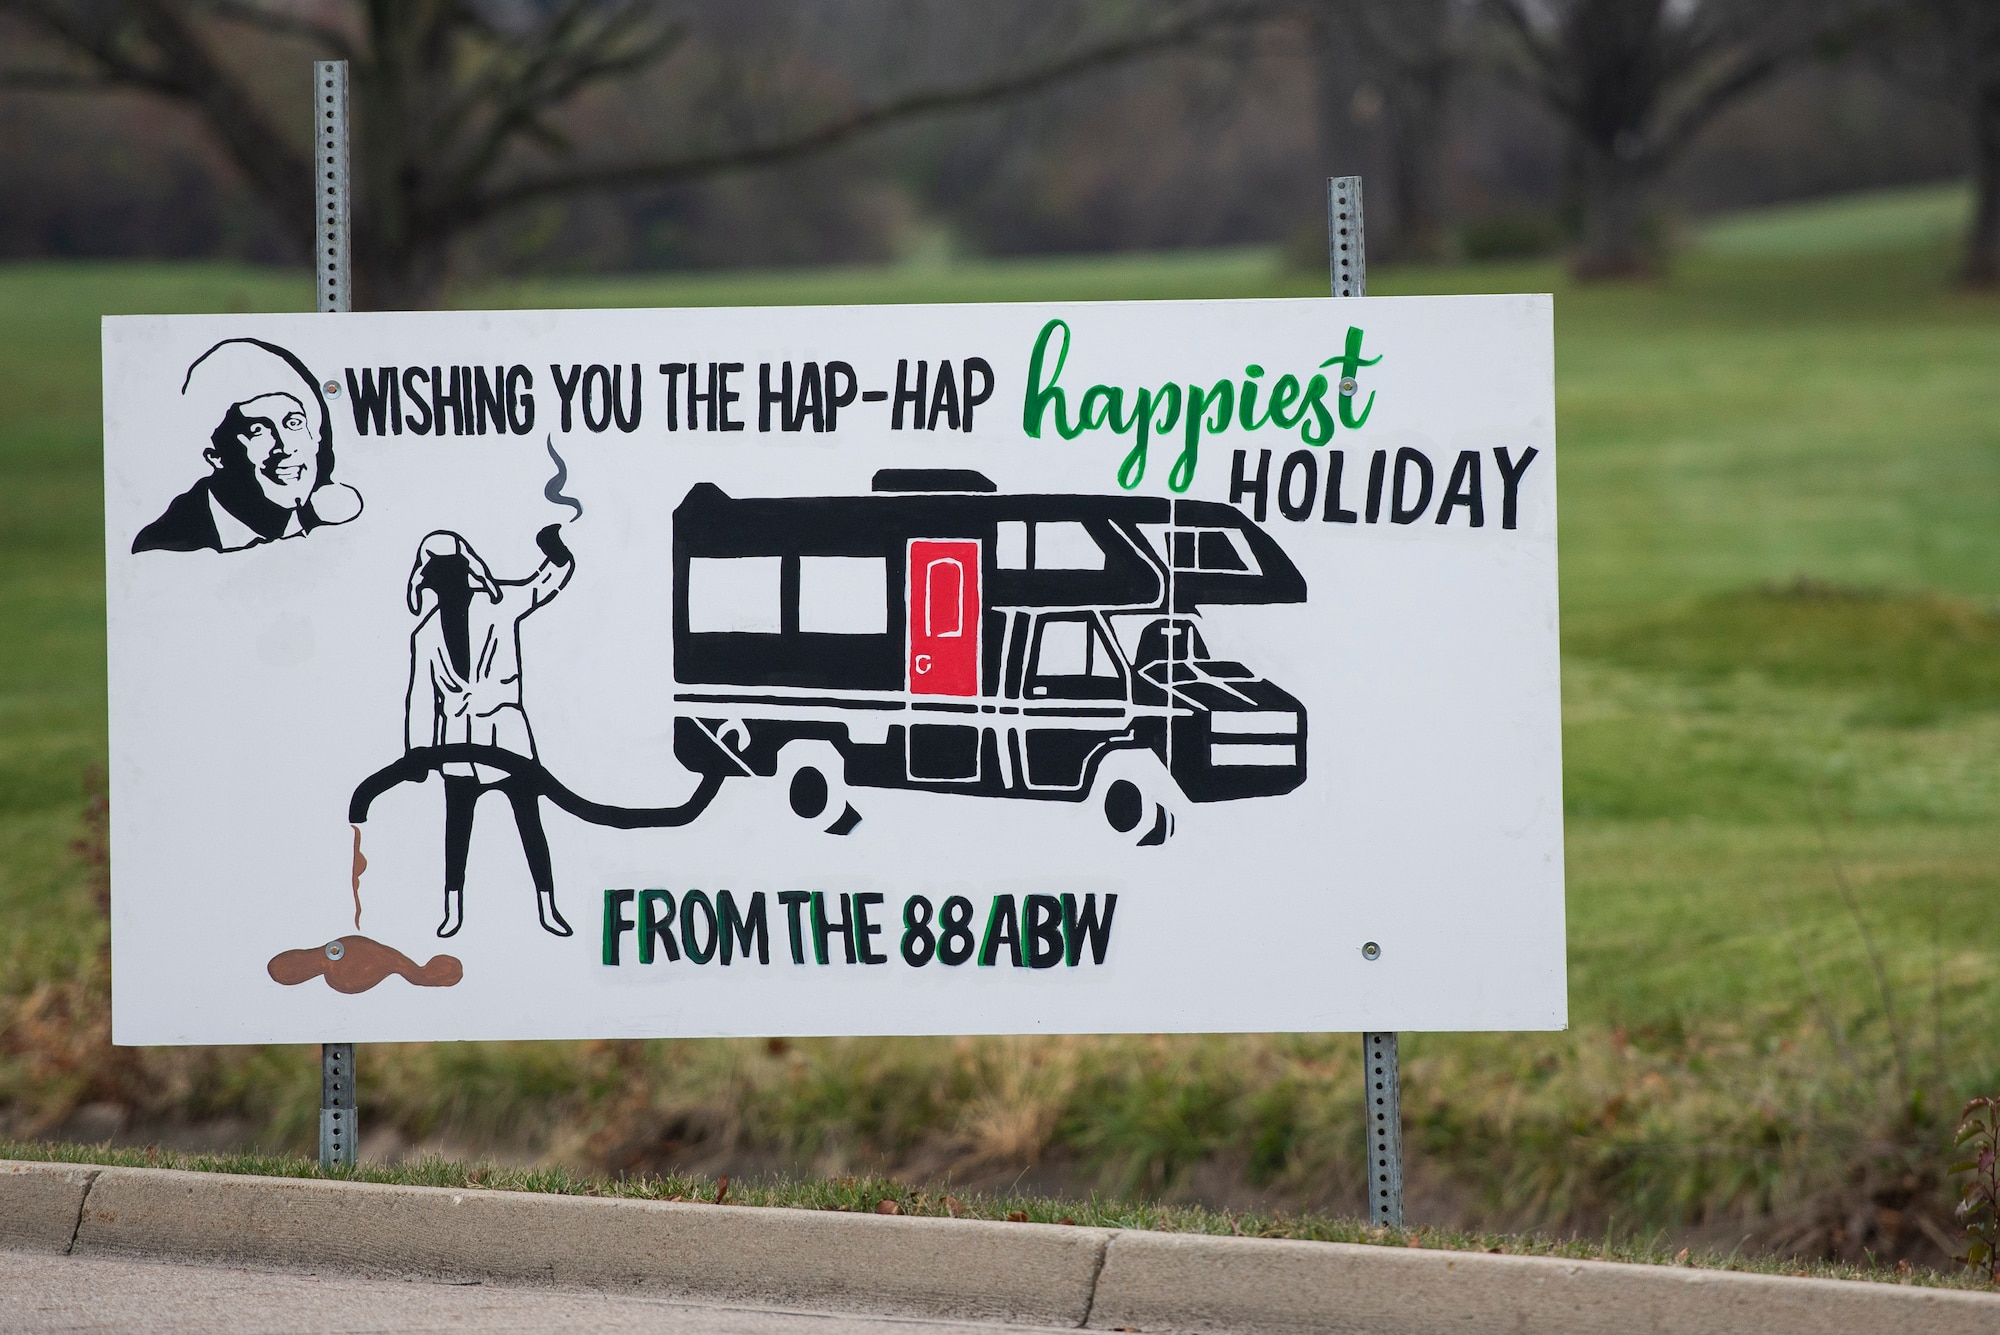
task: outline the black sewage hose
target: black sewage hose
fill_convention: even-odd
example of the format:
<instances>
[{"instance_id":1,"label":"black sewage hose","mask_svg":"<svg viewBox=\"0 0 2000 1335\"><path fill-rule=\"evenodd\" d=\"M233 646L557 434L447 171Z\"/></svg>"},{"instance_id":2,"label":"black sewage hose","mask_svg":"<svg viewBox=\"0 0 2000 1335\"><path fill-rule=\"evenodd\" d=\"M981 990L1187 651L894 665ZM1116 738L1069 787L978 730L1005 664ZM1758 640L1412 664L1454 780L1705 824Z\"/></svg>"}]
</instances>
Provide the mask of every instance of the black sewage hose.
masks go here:
<instances>
[{"instance_id":1,"label":"black sewage hose","mask_svg":"<svg viewBox=\"0 0 2000 1335\"><path fill-rule=\"evenodd\" d=\"M714 773L704 774L695 792L679 806L652 808L626 808L592 802L573 793L550 774L537 759L494 746L475 744L449 744L409 750L398 760L372 774L353 790L348 815L350 824L365 824L373 800L402 783L423 781L431 771L451 763L475 763L505 772L509 777L529 779L538 795L547 797L558 808L588 823L622 829L679 827L691 823L712 803L726 776Z\"/></svg>"}]
</instances>

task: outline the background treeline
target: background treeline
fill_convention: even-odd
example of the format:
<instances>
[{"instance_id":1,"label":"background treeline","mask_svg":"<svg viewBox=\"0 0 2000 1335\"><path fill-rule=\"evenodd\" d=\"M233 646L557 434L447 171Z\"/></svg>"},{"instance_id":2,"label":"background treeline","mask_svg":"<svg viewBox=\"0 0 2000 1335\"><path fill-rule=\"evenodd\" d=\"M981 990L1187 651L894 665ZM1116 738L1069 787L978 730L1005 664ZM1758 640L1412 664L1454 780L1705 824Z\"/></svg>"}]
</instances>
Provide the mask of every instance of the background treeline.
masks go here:
<instances>
[{"instance_id":1,"label":"background treeline","mask_svg":"<svg viewBox=\"0 0 2000 1335\"><path fill-rule=\"evenodd\" d=\"M1581 134L1538 85L1534 54L1510 31L1509 6L1434 0L1241 6L1195 36L955 112L904 121L798 160L682 181L550 195L464 231L449 246L450 275L684 269L1292 242L1309 255L1323 217L1322 178L1358 170L1370 180L1370 249L1379 257L1438 258L1547 251L1578 235ZM536 150L584 159L684 136L688 125L756 133L804 110L865 105L879 89L952 85L1145 24L1147 8L1103 3L972 7L941 0L760 1L637 6L674 25L677 41L650 64L578 86ZM0 44L14 48L12 88L0 93L0 257L223 257L290 264L303 260L292 220L275 216L197 108L105 77L47 25L61 4L0 3ZM1712 210L1965 174L1974 157L1970 120L1922 52L1950 38L1889 6L1849 11L1822 4L1807 42L1700 127L1645 202L1648 242L1663 244L1678 219ZM306 31L239 21L236 9L355 28L343 3L183 6L219 60L305 138L305 58L322 54ZM534 0L466 6L518 27L564 7ZM1671 31L1674 13L1730 8L1639 0L1596 7L1638 12ZM1546 17L1591 4L1529 4L1519 12Z\"/></svg>"}]
</instances>

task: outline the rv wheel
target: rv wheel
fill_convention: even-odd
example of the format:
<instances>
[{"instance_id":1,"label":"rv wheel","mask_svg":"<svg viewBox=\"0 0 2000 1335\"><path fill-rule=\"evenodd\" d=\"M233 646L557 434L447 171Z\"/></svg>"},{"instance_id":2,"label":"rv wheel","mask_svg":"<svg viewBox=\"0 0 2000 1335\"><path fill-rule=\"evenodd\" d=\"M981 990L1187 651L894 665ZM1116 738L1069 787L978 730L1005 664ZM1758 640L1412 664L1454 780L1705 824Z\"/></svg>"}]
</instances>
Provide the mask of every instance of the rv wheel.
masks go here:
<instances>
[{"instance_id":1,"label":"rv wheel","mask_svg":"<svg viewBox=\"0 0 2000 1335\"><path fill-rule=\"evenodd\" d=\"M816 768L809 765L802 767L793 774L789 787L789 802L794 813L802 818L810 820L822 814L828 805L829 791L825 776Z\"/></svg>"},{"instance_id":2,"label":"rv wheel","mask_svg":"<svg viewBox=\"0 0 2000 1335\"><path fill-rule=\"evenodd\" d=\"M808 742L793 745L780 759L778 777L784 788L789 809L797 816L830 834L847 835L860 823L861 816L847 800L840 758L828 745Z\"/></svg>"},{"instance_id":3,"label":"rv wheel","mask_svg":"<svg viewBox=\"0 0 2000 1335\"><path fill-rule=\"evenodd\" d=\"M1155 785L1142 776L1132 777L1113 777L1103 784L1102 809L1107 822L1115 832L1130 839L1139 847L1163 845L1174 830L1174 816L1164 803L1158 800L1150 791Z\"/></svg>"},{"instance_id":4,"label":"rv wheel","mask_svg":"<svg viewBox=\"0 0 2000 1335\"><path fill-rule=\"evenodd\" d=\"M1144 797L1136 784L1126 779L1120 779L1108 786L1104 800L1105 816L1113 829L1122 834L1129 833L1137 827L1145 813Z\"/></svg>"}]
</instances>

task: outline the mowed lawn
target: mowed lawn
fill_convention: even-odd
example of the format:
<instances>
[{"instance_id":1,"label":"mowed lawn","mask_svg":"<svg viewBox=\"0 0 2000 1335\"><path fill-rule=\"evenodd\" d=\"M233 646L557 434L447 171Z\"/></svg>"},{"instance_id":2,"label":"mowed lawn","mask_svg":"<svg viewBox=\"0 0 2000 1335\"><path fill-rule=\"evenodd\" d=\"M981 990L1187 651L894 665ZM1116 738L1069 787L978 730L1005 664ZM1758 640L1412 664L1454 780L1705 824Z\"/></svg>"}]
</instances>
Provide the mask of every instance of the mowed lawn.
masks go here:
<instances>
[{"instance_id":1,"label":"mowed lawn","mask_svg":"<svg viewBox=\"0 0 2000 1335\"><path fill-rule=\"evenodd\" d=\"M1990 1022L2000 985L2000 304L1952 292L1945 195L1922 192L1733 220L1655 284L1576 288L1553 263L1377 272L1373 292L1556 291L1572 1026L1568 1036L1417 1036L1406 1047L1414 1171L1446 1198L1509 1220L1667 1222L1770 1209L1807 1228L1829 1192L1863 1191L1891 1248L1904 1210L1937 1203L1950 1115L1969 1092L2000 1092L2000 1049ZM649 1046L608 1056L583 1044L377 1053L377 1116L420 1136L525 1134L550 1153L623 1168L672 1157L666 1107L729 1106L734 1137L801 1163L1025 1161L1054 1155L1115 1190L1187 1191L1203 1158L1301 1200L1354 1177L1357 1090L1349 1038L966 1047L924 1042ZM0 972L0 1008L83 971L100 938L73 854L86 770L104 755L97 316L115 312L304 309L311 293L303 278L218 265L91 265L0 267ZM1325 279L1283 270L1272 252L1245 251L913 268L539 281L459 294L461 304L580 306L1312 295ZM206 1057L180 1111L247 1116L252 1135L299 1136L310 1094L308 1062L297 1053ZM19 1133L104 1084L26 1049L19 1021L0 1051L0 1090ZM676 1089L620 1123L577 1092L631 1094L650 1083ZM969 1150L927 1161L917 1148L941 1138ZM476 1112L464 1081L513 1112ZM252 1088L294 1068L281 1098Z\"/></svg>"}]
</instances>

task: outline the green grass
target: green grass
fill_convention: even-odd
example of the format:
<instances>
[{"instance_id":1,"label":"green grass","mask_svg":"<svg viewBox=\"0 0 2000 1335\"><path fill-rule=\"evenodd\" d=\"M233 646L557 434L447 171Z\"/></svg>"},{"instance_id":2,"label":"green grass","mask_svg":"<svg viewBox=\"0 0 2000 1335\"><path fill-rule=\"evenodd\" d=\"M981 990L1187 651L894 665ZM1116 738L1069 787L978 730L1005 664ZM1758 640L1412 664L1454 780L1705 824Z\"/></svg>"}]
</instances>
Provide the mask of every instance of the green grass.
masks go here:
<instances>
[{"instance_id":1,"label":"green grass","mask_svg":"<svg viewBox=\"0 0 2000 1335\"><path fill-rule=\"evenodd\" d=\"M1769 208L1723 217L1701 229L1698 245L1713 256L1742 259L1850 255L1891 248L1931 244L1961 235L1970 218L1971 194L1963 182L1875 191Z\"/></svg>"},{"instance_id":2,"label":"green grass","mask_svg":"<svg viewBox=\"0 0 2000 1335\"><path fill-rule=\"evenodd\" d=\"M1249 295L1319 295L1327 282L1284 270L1277 253L1267 248L1248 247L1168 253L921 264L884 268L752 271L536 280L495 284L461 300L484 307L591 307L868 304L896 303L1233 298Z\"/></svg>"},{"instance_id":3,"label":"green grass","mask_svg":"<svg viewBox=\"0 0 2000 1335\"><path fill-rule=\"evenodd\" d=\"M1813 1253L1942 1256L1933 1232L1953 1232L1943 1150L1959 1100L2000 1087L1992 1014L2000 977L2000 540L2000 306L1952 292L1948 191L1826 203L1718 226L1659 283L1576 288L1553 263L1378 272L1374 292L1556 291L1572 1032L1558 1035L1415 1035L1406 1040L1406 1108L1417 1197L1457 1221L1620 1230L1692 1226ZM1358 1053L1351 1035L1235 1039L868 1040L372 1046L361 1054L364 1125L395 1128L405 1143L489 1147L581 1169L634 1172L738 1162L839 1175L886 1166L913 1180L1007 1181L1023 1170L1134 1200L1243 1199L1337 1206L1359 1199ZM304 1049L111 1054L101 1046L102 982L89 880L70 855L87 767L104 754L95 319L109 311L303 308L311 292L298 276L200 264L0 267L0 933L0 1133L42 1134L84 1100L128 1104L142 1120L241 1118L247 1136L275 1149L308 1144L318 1086ZM571 305L1304 295L1323 283L1258 250L1159 257L982 263L922 268L549 280L460 295L462 304Z\"/></svg>"},{"instance_id":4,"label":"green grass","mask_svg":"<svg viewBox=\"0 0 2000 1335\"><path fill-rule=\"evenodd\" d=\"M619 1199L903 1215L1324 1242L1687 1267L1940 1288L1986 1288L1975 1276L1873 1262L1854 1265L1707 1249L1679 1248L1660 1237L1607 1239L1424 1228L1370 1227L1350 1217L1322 1213L1242 1212L1098 1197L1077 1199L1020 1193L952 1192L946 1184L923 1188L888 1177L718 1179L685 1175L617 1177L579 1173L559 1167L515 1169L489 1163L469 1164L428 1156L400 1163L322 1169L315 1159L266 1154L180 1154L151 1149L0 1140L0 1159L460 1189L526 1192Z\"/></svg>"}]
</instances>

